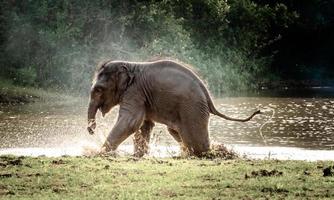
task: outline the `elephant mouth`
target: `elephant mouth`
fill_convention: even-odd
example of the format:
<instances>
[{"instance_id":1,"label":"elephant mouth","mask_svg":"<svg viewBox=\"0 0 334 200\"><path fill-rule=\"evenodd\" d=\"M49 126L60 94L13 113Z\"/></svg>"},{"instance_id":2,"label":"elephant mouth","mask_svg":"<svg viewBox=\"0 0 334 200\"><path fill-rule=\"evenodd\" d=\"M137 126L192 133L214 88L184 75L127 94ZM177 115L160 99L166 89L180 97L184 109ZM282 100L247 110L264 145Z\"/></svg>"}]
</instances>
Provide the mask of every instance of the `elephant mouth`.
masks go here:
<instances>
[{"instance_id":1,"label":"elephant mouth","mask_svg":"<svg viewBox=\"0 0 334 200\"><path fill-rule=\"evenodd\" d=\"M101 103L99 107L98 106L98 110L102 113L103 118L107 112L106 111L106 105L103 103Z\"/></svg>"},{"instance_id":2,"label":"elephant mouth","mask_svg":"<svg viewBox=\"0 0 334 200\"><path fill-rule=\"evenodd\" d=\"M98 109L102 114L103 118L105 114L103 111L103 105L102 105L98 107Z\"/></svg>"}]
</instances>

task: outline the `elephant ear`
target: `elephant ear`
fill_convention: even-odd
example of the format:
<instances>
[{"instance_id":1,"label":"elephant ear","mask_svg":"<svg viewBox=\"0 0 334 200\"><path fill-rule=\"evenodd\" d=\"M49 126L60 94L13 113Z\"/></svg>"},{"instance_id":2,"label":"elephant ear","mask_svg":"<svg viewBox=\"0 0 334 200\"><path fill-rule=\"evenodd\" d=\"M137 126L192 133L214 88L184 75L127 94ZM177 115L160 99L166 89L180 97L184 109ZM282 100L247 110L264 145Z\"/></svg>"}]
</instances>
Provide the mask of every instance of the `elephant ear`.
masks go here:
<instances>
[{"instance_id":1,"label":"elephant ear","mask_svg":"<svg viewBox=\"0 0 334 200\"><path fill-rule=\"evenodd\" d=\"M127 87L131 85L134 79L134 77L133 73L130 72L127 66L123 64L119 67L118 76L117 87L118 85L118 91L123 92L127 89Z\"/></svg>"}]
</instances>

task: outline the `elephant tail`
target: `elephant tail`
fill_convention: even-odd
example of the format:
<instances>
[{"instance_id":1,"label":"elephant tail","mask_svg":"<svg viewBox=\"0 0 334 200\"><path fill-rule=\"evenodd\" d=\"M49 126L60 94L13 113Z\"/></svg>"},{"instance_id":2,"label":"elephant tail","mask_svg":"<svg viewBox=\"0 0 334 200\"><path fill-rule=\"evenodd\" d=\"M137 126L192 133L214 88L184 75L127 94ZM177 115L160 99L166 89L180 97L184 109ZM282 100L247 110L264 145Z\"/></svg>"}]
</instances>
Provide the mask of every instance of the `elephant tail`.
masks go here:
<instances>
[{"instance_id":1,"label":"elephant tail","mask_svg":"<svg viewBox=\"0 0 334 200\"><path fill-rule=\"evenodd\" d=\"M204 91L207 98L208 104L208 105L210 112L211 113L227 120L234 121L242 122L246 122L252 119L255 115L263 113L259 110L255 111L252 115L244 119L241 119L229 117L221 113L216 109L214 105L211 97L207 89L204 85L205 84L201 83L201 86Z\"/></svg>"},{"instance_id":2,"label":"elephant tail","mask_svg":"<svg viewBox=\"0 0 334 200\"><path fill-rule=\"evenodd\" d=\"M235 118L229 117L223 114L216 110L214 106L212 107L214 108L210 108L210 112L215 115L219 116L227 120L242 122L246 122L253 118L255 115L260 114L261 114L261 111L259 110L255 111L252 115L244 119Z\"/></svg>"}]
</instances>

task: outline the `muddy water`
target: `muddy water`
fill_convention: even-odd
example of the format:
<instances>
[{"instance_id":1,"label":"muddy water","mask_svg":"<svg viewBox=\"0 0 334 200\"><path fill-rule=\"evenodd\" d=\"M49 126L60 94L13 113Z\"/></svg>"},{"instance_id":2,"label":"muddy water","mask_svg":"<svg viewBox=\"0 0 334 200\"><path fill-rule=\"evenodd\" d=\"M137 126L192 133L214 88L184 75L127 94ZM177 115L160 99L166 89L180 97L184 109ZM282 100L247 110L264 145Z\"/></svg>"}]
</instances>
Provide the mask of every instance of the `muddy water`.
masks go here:
<instances>
[{"instance_id":1,"label":"muddy water","mask_svg":"<svg viewBox=\"0 0 334 200\"><path fill-rule=\"evenodd\" d=\"M243 148L248 147L248 152L255 151L262 151L266 148L277 148L286 149L285 153L295 149L308 151L313 150L325 150L329 156L334 155L334 151L327 151L334 149L334 125L333 121L334 111L334 98L249 98L240 97L236 98L227 98L215 100L216 107L222 112L229 116L244 118L258 108L264 110L264 114L256 116L253 120L245 123L227 121L215 116L211 116L209 129L211 138L214 142L227 144L247 153ZM23 154L28 151L32 152L32 148L43 148L47 148L51 151L58 149L58 154L81 154L76 148L86 146L97 148L103 143L117 116L117 107L104 119L99 114L97 119L98 123L97 132L93 137L86 132L86 100L78 100L70 103L49 103L8 106L0 105L0 155L15 149ZM177 145L169 135L163 125L158 125L154 128L152 142L155 145L169 146L173 148ZM132 144L131 137L123 144L128 145ZM263 123L267 123L261 129L261 134L259 130ZM18 149L16 148L31 148L29 149Z\"/></svg>"}]
</instances>

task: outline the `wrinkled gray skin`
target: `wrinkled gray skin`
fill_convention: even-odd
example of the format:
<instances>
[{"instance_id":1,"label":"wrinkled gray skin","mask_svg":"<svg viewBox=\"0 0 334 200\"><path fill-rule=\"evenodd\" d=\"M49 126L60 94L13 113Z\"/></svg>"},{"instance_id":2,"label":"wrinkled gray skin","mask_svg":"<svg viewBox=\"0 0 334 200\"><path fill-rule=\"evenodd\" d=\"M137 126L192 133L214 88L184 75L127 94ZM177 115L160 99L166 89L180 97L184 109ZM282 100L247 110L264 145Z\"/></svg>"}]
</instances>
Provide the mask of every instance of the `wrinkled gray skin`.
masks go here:
<instances>
[{"instance_id":1,"label":"wrinkled gray skin","mask_svg":"<svg viewBox=\"0 0 334 200\"><path fill-rule=\"evenodd\" d=\"M228 120L244 122L249 120L255 115L260 113L260 111L256 111L249 117L245 119L237 119L228 117L218 112L213 103L208 91L201 80L189 69L176 62L168 60L161 60L153 62L140 62L110 61L101 65L97 72L95 82L92 87L88 112L88 130L91 135L96 126L95 117L98 109L104 115L110 111L112 107L119 104L120 106L118 118L116 123L110 132L103 147L104 151L109 151L114 150L127 138L134 133L135 151L135 155L141 156L147 153L150 134L155 122L164 124L168 127L168 131L179 144L191 155L200 156L209 150L210 144L208 130L208 122L210 113L221 117Z\"/></svg>"}]
</instances>

